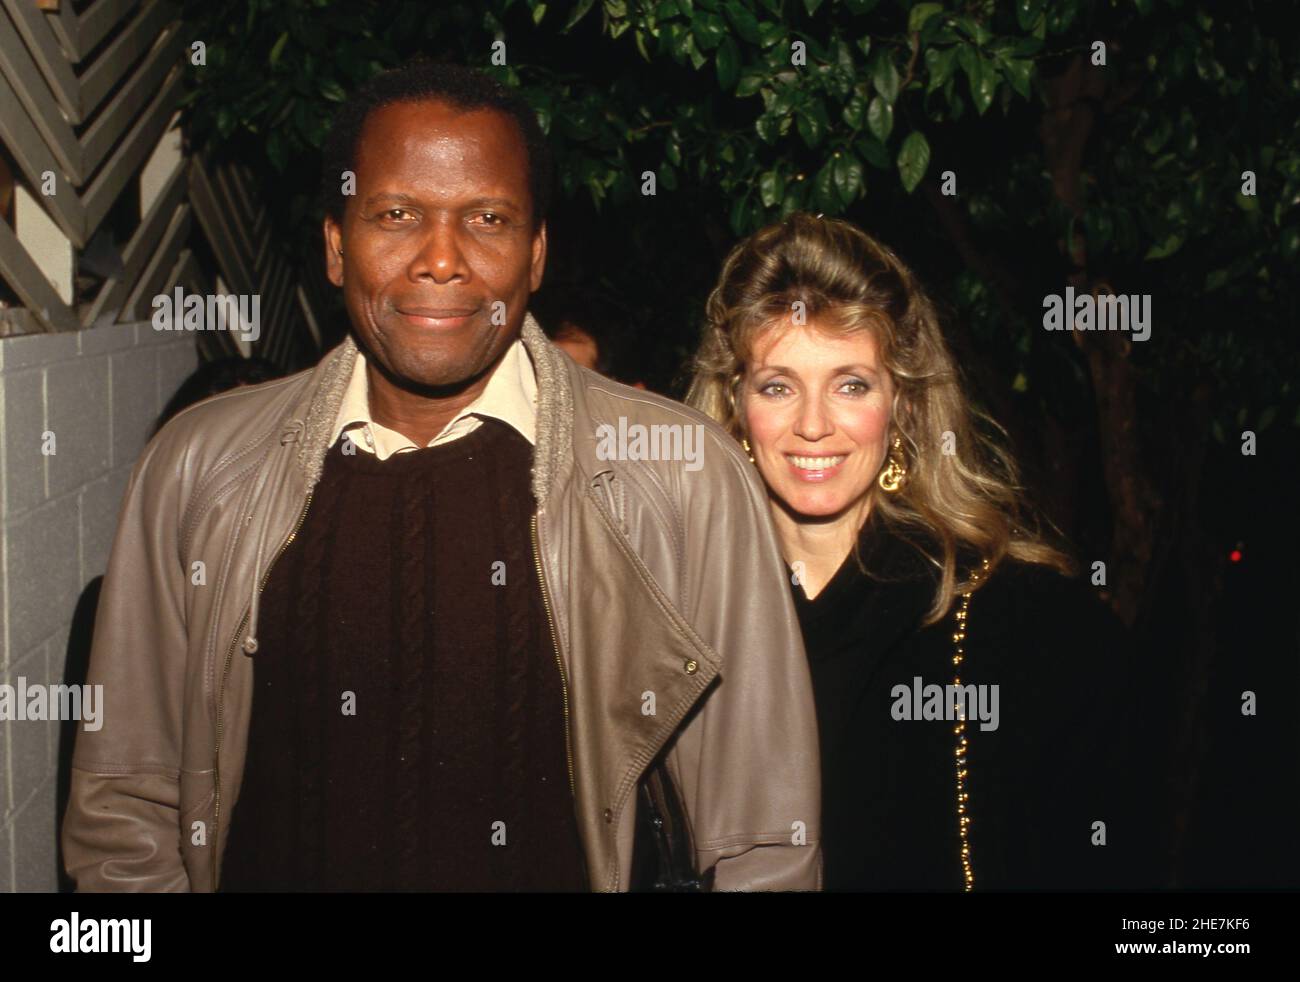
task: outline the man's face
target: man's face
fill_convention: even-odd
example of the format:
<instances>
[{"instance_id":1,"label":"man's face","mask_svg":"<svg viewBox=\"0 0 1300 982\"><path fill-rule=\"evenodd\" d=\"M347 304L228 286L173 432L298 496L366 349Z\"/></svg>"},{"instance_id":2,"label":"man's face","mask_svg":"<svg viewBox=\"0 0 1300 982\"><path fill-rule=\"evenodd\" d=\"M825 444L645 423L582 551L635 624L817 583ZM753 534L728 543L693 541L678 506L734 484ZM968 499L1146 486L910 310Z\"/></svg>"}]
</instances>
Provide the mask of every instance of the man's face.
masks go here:
<instances>
[{"instance_id":1,"label":"man's face","mask_svg":"<svg viewBox=\"0 0 1300 982\"><path fill-rule=\"evenodd\" d=\"M349 316L363 344L393 378L419 386L455 388L484 374L519 335L530 293L540 287L546 247L544 224L534 230L526 145L512 118L494 110L460 111L440 101L399 102L373 111L365 122L357 147L355 195L347 201L342 227L327 216L325 230L328 275L342 289Z\"/></svg>"}]
</instances>

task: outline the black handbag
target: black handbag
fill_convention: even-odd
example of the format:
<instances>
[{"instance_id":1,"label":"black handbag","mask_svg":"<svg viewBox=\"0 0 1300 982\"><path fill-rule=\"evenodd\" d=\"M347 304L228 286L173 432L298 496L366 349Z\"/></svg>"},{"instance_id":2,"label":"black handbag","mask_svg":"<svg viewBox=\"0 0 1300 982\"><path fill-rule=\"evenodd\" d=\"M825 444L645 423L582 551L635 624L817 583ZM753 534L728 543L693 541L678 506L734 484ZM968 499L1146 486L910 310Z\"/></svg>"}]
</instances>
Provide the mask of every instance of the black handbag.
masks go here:
<instances>
[{"instance_id":1,"label":"black handbag","mask_svg":"<svg viewBox=\"0 0 1300 982\"><path fill-rule=\"evenodd\" d=\"M675 893L680 892L706 892L712 889L713 868L702 878L696 869L694 851L689 825L673 782L661 757L649 767L638 785L638 799L630 889L635 892Z\"/></svg>"}]
</instances>

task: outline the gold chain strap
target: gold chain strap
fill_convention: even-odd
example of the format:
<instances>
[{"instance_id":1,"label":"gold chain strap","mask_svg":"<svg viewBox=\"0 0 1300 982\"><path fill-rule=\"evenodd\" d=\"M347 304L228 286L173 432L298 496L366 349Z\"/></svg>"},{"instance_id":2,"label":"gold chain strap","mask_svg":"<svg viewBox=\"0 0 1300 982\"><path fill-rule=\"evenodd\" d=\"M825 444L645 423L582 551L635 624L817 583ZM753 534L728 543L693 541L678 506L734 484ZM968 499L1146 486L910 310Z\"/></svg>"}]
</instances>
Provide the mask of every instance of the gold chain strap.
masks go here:
<instances>
[{"instance_id":1,"label":"gold chain strap","mask_svg":"<svg viewBox=\"0 0 1300 982\"><path fill-rule=\"evenodd\" d=\"M965 779L967 775L967 745L964 700L959 703L957 723L954 730L957 740L955 755L956 776L957 812L963 874L966 893L972 891L974 881L969 838L968 794L965 789ZM989 561L984 559L980 570L972 575L970 589L961 594L962 599L956 613L957 629L953 636L955 647L953 659L955 692L960 692L961 680L961 667L964 657L963 643L966 637L969 606L972 593L976 585L989 569Z\"/></svg>"}]
</instances>

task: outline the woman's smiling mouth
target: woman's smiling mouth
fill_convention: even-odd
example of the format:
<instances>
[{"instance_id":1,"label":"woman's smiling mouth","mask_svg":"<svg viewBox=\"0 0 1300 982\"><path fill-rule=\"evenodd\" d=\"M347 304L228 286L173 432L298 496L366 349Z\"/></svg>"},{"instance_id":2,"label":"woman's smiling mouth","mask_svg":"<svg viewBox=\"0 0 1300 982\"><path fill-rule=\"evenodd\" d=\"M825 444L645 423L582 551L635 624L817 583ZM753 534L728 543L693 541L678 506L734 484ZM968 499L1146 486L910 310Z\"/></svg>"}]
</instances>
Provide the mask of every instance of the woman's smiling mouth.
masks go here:
<instances>
[{"instance_id":1,"label":"woman's smiling mouth","mask_svg":"<svg viewBox=\"0 0 1300 982\"><path fill-rule=\"evenodd\" d=\"M793 472L797 479L804 481L820 482L834 476L838 472L848 455L844 454L829 456L813 456L785 454Z\"/></svg>"}]
</instances>

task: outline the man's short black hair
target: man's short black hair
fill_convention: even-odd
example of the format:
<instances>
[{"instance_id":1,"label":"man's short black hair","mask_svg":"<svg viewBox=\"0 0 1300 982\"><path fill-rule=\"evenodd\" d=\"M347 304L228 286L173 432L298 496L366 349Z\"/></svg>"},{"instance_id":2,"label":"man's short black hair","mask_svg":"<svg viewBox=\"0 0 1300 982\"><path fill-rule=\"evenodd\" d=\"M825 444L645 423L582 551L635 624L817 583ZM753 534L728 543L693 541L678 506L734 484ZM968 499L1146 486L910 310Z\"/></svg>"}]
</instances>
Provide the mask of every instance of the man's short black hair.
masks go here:
<instances>
[{"instance_id":1,"label":"man's short black hair","mask_svg":"<svg viewBox=\"0 0 1300 982\"><path fill-rule=\"evenodd\" d=\"M466 112L484 109L498 110L515 120L526 145L534 229L544 221L549 211L553 166L551 152L534 113L518 93L481 72L463 66L416 59L399 68L380 73L358 88L338 109L324 147L320 194L321 210L341 224L345 205L341 191L343 171L356 171L356 151L363 125L373 111L398 102L440 101Z\"/></svg>"}]
</instances>

